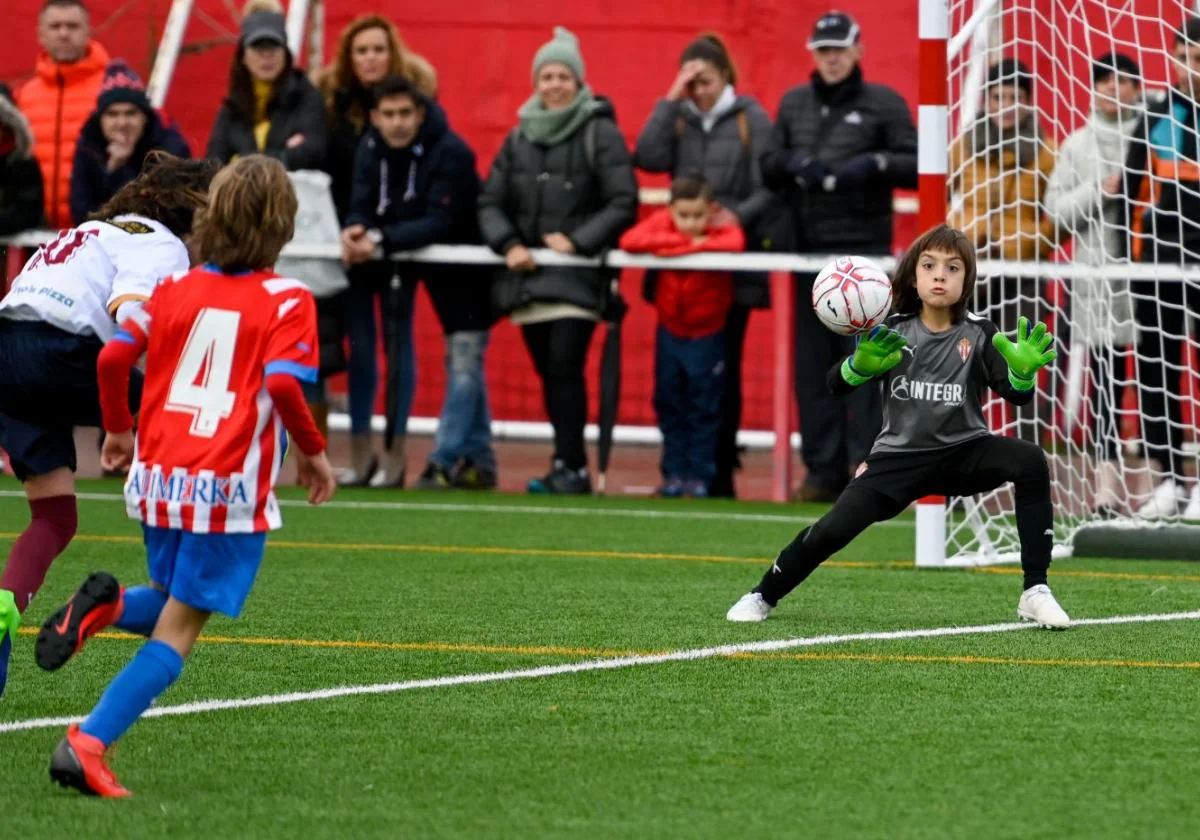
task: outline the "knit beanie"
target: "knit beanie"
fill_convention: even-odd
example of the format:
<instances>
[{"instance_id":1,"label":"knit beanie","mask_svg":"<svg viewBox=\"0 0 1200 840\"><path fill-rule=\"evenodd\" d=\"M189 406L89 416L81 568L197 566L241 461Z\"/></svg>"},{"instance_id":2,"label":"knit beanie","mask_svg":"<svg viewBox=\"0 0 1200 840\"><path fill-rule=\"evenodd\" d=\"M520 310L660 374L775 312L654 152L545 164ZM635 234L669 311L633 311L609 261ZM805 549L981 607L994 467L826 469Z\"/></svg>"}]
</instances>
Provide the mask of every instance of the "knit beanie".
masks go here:
<instances>
[{"instance_id":1,"label":"knit beanie","mask_svg":"<svg viewBox=\"0 0 1200 840\"><path fill-rule=\"evenodd\" d=\"M152 110L146 92L145 85L137 74L125 61L117 59L110 62L106 67L97 98L97 110L102 112L112 105L120 103L131 104L148 113Z\"/></svg>"},{"instance_id":2,"label":"knit beanie","mask_svg":"<svg viewBox=\"0 0 1200 840\"><path fill-rule=\"evenodd\" d=\"M541 46L534 57L532 72L535 80L540 69L545 65L551 63L560 63L570 68L581 85L585 82L585 64L579 49L578 39L572 32L563 27L555 27L553 38Z\"/></svg>"}]
</instances>

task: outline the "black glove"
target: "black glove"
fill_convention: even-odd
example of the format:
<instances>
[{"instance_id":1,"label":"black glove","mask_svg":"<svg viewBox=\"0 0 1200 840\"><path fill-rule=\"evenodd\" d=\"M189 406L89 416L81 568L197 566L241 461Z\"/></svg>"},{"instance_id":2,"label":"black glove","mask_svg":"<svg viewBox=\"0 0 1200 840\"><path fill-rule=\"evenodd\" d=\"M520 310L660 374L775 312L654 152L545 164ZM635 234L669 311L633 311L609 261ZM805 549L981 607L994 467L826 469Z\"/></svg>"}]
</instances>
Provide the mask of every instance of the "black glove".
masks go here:
<instances>
[{"instance_id":1,"label":"black glove","mask_svg":"<svg viewBox=\"0 0 1200 840\"><path fill-rule=\"evenodd\" d=\"M788 158L786 167L788 174L792 176L796 182L810 189L820 188L825 179L831 174L829 169L825 164L800 150L795 150Z\"/></svg>"},{"instance_id":2,"label":"black glove","mask_svg":"<svg viewBox=\"0 0 1200 840\"><path fill-rule=\"evenodd\" d=\"M870 153L856 156L845 161L839 165L834 173L836 187L847 188L859 187L872 181L887 168L887 160L884 155L877 153Z\"/></svg>"}]
</instances>

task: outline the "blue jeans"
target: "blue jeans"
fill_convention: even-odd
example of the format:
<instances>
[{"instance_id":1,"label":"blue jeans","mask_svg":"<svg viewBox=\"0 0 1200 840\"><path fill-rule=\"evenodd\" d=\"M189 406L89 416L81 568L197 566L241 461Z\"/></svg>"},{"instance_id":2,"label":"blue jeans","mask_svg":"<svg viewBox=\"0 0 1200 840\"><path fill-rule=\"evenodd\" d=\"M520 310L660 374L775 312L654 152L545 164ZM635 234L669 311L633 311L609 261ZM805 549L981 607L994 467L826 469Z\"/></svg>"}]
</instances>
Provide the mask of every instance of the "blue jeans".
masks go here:
<instances>
[{"instance_id":1,"label":"blue jeans","mask_svg":"<svg viewBox=\"0 0 1200 840\"><path fill-rule=\"evenodd\" d=\"M700 338L683 338L672 335L661 326L657 330L654 405L664 440L661 468L664 477L711 482L716 473L716 451L718 431L721 423L725 376L726 343L723 331Z\"/></svg>"},{"instance_id":2,"label":"blue jeans","mask_svg":"<svg viewBox=\"0 0 1200 840\"><path fill-rule=\"evenodd\" d=\"M460 331L446 335L446 356L447 385L435 441L435 447L429 462L449 471L462 459L468 459L480 468L496 472L496 456L492 445L489 410L484 369L484 357L489 337L487 331Z\"/></svg>"},{"instance_id":3,"label":"blue jeans","mask_svg":"<svg viewBox=\"0 0 1200 840\"><path fill-rule=\"evenodd\" d=\"M392 267L390 263L369 263L351 270L351 286L347 296L346 324L349 341L348 376L349 406L352 434L368 434L370 430L378 383L376 312L376 299L381 300L384 348L392 360L391 342L395 341L395 366L389 373L389 387L394 389L395 434L405 435L415 393L416 365L412 329L415 282L404 282L398 290L391 287Z\"/></svg>"}]
</instances>

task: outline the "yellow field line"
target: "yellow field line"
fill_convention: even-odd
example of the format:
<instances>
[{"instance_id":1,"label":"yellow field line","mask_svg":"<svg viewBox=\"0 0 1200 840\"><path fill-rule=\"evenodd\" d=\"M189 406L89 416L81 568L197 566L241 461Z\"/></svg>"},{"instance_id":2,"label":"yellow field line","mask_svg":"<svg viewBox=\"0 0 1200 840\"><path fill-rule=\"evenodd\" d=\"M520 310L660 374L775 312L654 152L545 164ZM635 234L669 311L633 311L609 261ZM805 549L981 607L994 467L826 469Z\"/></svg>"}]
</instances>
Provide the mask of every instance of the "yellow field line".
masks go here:
<instances>
[{"instance_id":1,"label":"yellow field line","mask_svg":"<svg viewBox=\"0 0 1200 840\"><path fill-rule=\"evenodd\" d=\"M641 552L576 549L550 549L515 547L368 543L330 543L278 540L268 540L267 547L278 549L415 553L487 556L504 555L517 556L603 559L659 560L747 564L763 566L770 562L770 558L763 558L677 553ZM843 568L878 568L905 567L910 564L897 562L828 561L825 566ZM141 544L142 540L134 536L94 535L77 535L74 541L102 543ZM19 534L0 531L0 539L15 539Z\"/></svg>"},{"instance_id":2,"label":"yellow field line","mask_svg":"<svg viewBox=\"0 0 1200 840\"><path fill-rule=\"evenodd\" d=\"M722 563L763 566L772 559L722 555L570 549L550 549L515 547L368 543L325 543L304 541L272 540L267 542L268 548L303 550L382 552L480 556L505 556L647 560ZM1154 582L1174 582L1183 583L1200 582L1200 575L1189 575L1073 570L1056 566L1051 574L1055 577ZM912 563L904 561L888 561L868 562L829 560L822 567L856 569L913 569ZM77 535L74 539L80 542L134 544L143 543L139 537L120 535ZM972 567L963 570L982 574L1005 575L1019 575L1023 572L1018 567ZM20 534L0 531L0 540L16 539Z\"/></svg>"},{"instance_id":3,"label":"yellow field line","mask_svg":"<svg viewBox=\"0 0 1200 840\"><path fill-rule=\"evenodd\" d=\"M615 657L645 655L662 651L643 651L561 646L518 646L469 643L419 642L391 642L367 640L325 640L201 635L197 641L207 644L246 646L422 652L465 653L509 655L535 655L579 657ZM145 637L119 632L100 632L91 638L124 641L141 641ZM38 628L23 627L17 632L21 635L36 635Z\"/></svg>"},{"instance_id":4,"label":"yellow field line","mask_svg":"<svg viewBox=\"0 0 1200 840\"><path fill-rule=\"evenodd\" d=\"M630 656L647 656L660 654L665 651L556 646L503 645L467 643L419 642L389 642L365 640L323 640L205 635L198 640L204 644L301 648L485 654L494 655L612 658ZM980 665L1034 666L1039 667L1135 668L1190 670L1200 670L1200 661L1129 660L1001 657L820 652L799 653L757 653L727 654L719 658L761 660ZM143 637L117 632L101 632L93 638L123 641L140 641ZM18 631L22 635L36 634L36 629L27 627Z\"/></svg>"}]
</instances>

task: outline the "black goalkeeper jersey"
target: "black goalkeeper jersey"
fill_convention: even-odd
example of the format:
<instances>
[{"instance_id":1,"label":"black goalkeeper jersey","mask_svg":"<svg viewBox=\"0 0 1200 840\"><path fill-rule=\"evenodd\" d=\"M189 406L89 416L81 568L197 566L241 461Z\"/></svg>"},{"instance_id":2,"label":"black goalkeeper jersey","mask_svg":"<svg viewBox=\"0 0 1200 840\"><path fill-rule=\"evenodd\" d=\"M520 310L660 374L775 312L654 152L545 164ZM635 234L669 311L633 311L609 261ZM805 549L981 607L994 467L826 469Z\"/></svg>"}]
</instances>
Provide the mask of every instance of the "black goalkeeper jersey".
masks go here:
<instances>
[{"instance_id":1,"label":"black goalkeeper jersey","mask_svg":"<svg viewBox=\"0 0 1200 840\"><path fill-rule=\"evenodd\" d=\"M872 448L871 454L918 452L941 449L991 434L983 413L985 390L989 386L1006 400L1018 406L1031 402L1035 389L1025 392L1015 390L1008 381L1008 364L991 343L998 328L988 319L970 313L950 329L936 334L928 329L916 314L893 315L885 322L908 340L901 363L882 376L879 381L862 387L883 387L883 427ZM841 377L841 359L828 373L828 386L834 394L847 394L855 388Z\"/></svg>"}]
</instances>

